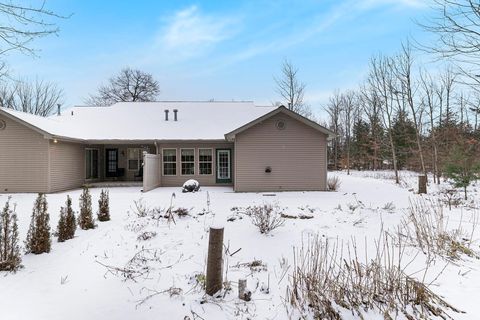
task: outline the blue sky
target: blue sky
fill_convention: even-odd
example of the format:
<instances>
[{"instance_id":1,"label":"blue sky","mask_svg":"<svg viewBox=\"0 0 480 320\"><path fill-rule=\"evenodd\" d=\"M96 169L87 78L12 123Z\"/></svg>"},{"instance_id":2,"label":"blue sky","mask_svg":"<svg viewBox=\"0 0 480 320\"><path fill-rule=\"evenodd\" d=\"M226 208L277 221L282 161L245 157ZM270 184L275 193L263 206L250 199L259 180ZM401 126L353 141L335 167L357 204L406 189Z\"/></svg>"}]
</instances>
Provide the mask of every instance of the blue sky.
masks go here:
<instances>
[{"instance_id":1,"label":"blue sky","mask_svg":"<svg viewBox=\"0 0 480 320\"><path fill-rule=\"evenodd\" d=\"M34 46L40 50L37 57L25 56L19 53L11 53L7 58L12 72L17 76L33 78L37 76L58 83L65 91L65 106L78 105L103 82L123 67L128 66L152 73L161 85L161 100L255 100L259 105L279 101L273 77L278 74L283 60L288 59L299 68L299 77L306 85L306 100L317 112L335 89L354 88L365 75L370 55L378 53L392 54L398 50L401 42L409 37L420 39L427 37L414 22L428 15L429 9L423 0L267 1L98 1L48 0L47 7L61 14L73 14L71 18L59 21L60 34L35 41Z\"/></svg>"}]
</instances>

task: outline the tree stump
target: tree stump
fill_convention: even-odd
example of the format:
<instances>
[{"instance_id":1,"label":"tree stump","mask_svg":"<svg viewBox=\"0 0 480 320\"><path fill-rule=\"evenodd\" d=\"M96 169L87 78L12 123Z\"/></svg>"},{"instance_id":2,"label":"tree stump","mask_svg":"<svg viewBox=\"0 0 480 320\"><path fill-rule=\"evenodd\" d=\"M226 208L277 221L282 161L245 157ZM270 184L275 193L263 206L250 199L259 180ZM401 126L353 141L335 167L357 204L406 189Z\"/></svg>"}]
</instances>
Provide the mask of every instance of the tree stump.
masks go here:
<instances>
[{"instance_id":1,"label":"tree stump","mask_svg":"<svg viewBox=\"0 0 480 320\"><path fill-rule=\"evenodd\" d=\"M209 242L207 262L206 285L206 293L212 296L217 292L222 289L223 276L223 242L224 228L220 227L216 228L211 226L209 236Z\"/></svg>"},{"instance_id":2,"label":"tree stump","mask_svg":"<svg viewBox=\"0 0 480 320\"><path fill-rule=\"evenodd\" d=\"M425 175L422 175L418 176L418 193L421 194L426 194L427 192L427 176Z\"/></svg>"}]
</instances>

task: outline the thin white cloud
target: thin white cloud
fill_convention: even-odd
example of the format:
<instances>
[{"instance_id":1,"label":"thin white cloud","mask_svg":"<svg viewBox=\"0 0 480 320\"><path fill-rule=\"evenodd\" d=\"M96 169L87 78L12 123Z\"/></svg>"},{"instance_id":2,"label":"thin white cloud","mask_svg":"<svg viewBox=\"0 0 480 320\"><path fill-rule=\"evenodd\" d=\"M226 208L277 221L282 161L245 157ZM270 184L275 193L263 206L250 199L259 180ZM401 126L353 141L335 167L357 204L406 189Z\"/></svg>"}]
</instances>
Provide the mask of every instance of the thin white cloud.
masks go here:
<instances>
[{"instance_id":1,"label":"thin white cloud","mask_svg":"<svg viewBox=\"0 0 480 320\"><path fill-rule=\"evenodd\" d=\"M419 8L423 8L428 7L429 0L359 0L359 5L365 9L369 9L380 6L391 5L398 7Z\"/></svg>"},{"instance_id":2,"label":"thin white cloud","mask_svg":"<svg viewBox=\"0 0 480 320\"><path fill-rule=\"evenodd\" d=\"M155 48L167 51L171 54L177 54L181 56L190 56L199 54L219 43L230 38L235 33L236 27L237 19L226 16L219 16L207 15L201 12L197 6L191 6L177 12L170 18L165 20L167 23L161 28Z\"/></svg>"}]
</instances>

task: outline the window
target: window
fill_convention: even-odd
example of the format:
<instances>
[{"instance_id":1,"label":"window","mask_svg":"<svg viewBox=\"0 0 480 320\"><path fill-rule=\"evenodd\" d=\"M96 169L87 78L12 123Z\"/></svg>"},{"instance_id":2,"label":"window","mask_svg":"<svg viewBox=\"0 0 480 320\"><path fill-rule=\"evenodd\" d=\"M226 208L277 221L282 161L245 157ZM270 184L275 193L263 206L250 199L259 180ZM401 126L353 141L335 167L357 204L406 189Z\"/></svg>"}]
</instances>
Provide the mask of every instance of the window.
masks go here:
<instances>
[{"instance_id":1,"label":"window","mask_svg":"<svg viewBox=\"0 0 480 320\"><path fill-rule=\"evenodd\" d=\"M202 175L211 175L213 170L212 171L213 165L213 153L212 149L199 149L199 174Z\"/></svg>"},{"instance_id":2,"label":"window","mask_svg":"<svg viewBox=\"0 0 480 320\"><path fill-rule=\"evenodd\" d=\"M86 167L85 165L86 171L86 179L94 179L98 178L98 163L99 165L98 158L98 153L99 153L98 149L86 149L85 151L85 155Z\"/></svg>"},{"instance_id":3,"label":"window","mask_svg":"<svg viewBox=\"0 0 480 320\"><path fill-rule=\"evenodd\" d=\"M133 171L138 171L140 168L142 160L143 150L139 148L128 148L127 152L128 160L128 170Z\"/></svg>"},{"instance_id":4,"label":"window","mask_svg":"<svg viewBox=\"0 0 480 320\"><path fill-rule=\"evenodd\" d=\"M195 161L195 149L181 149L181 174L184 175L194 175Z\"/></svg>"},{"instance_id":5,"label":"window","mask_svg":"<svg viewBox=\"0 0 480 320\"><path fill-rule=\"evenodd\" d=\"M166 175L176 175L176 149L163 149L163 174Z\"/></svg>"}]
</instances>

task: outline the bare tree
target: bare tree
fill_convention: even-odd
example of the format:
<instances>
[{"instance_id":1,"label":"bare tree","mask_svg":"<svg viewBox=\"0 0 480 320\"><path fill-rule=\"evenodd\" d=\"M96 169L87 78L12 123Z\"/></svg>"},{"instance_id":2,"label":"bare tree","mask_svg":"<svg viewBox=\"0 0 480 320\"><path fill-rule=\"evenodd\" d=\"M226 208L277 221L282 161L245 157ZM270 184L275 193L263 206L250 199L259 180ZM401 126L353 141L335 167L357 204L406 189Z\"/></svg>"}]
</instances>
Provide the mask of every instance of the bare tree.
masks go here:
<instances>
[{"instance_id":1,"label":"bare tree","mask_svg":"<svg viewBox=\"0 0 480 320\"><path fill-rule=\"evenodd\" d=\"M379 167L378 160L380 159L379 152L381 148L382 136L383 129L380 122L381 116L381 102L377 95L375 91L371 90L367 85L361 85L359 92L359 97L360 107L367 117L370 125L371 134L372 138L372 143L371 147L373 151L373 171L377 170Z\"/></svg>"},{"instance_id":2,"label":"bare tree","mask_svg":"<svg viewBox=\"0 0 480 320\"><path fill-rule=\"evenodd\" d=\"M339 151L341 135L341 121L342 107L341 94L337 90L330 98L328 103L324 109L329 116L329 121L328 125L331 130L337 134L332 141L332 150L331 154L333 155L333 163L335 170L338 168Z\"/></svg>"},{"instance_id":3,"label":"bare tree","mask_svg":"<svg viewBox=\"0 0 480 320\"><path fill-rule=\"evenodd\" d=\"M48 116L56 109L57 105L62 104L63 100L63 90L59 88L56 84L36 79L34 82L26 80L16 81L10 86L7 85L0 88L0 106L40 116Z\"/></svg>"},{"instance_id":4,"label":"bare tree","mask_svg":"<svg viewBox=\"0 0 480 320\"><path fill-rule=\"evenodd\" d=\"M48 20L53 20L66 17L57 14L45 7L45 1L39 1L39 4L34 6L24 5L19 1L2 1L0 4L0 19L2 23L0 26L0 55L13 50L18 50L25 53L32 54L36 51L31 47L31 42L36 39L53 34L58 34L59 30L58 25Z\"/></svg>"},{"instance_id":5,"label":"bare tree","mask_svg":"<svg viewBox=\"0 0 480 320\"><path fill-rule=\"evenodd\" d=\"M420 78L423 91L424 101L427 108L427 113L429 117L430 134L430 138L432 147L432 159L433 177L434 183L440 183L440 171L439 166L438 147L436 130L435 125L435 120L438 115L439 108L438 97L436 93L438 91L436 82L432 78L427 72L420 72Z\"/></svg>"},{"instance_id":6,"label":"bare tree","mask_svg":"<svg viewBox=\"0 0 480 320\"><path fill-rule=\"evenodd\" d=\"M351 138L354 120L355 120L355 115L358 110L356 100L356 93L353 91L347 91L341 95L341 99L342 109L341 116L343 125L345 132L345 147L346 155L347 175L351 174L350 173L350 162L351 142Z\"/></svg>"},{"instance_id":7,"label":"bare tree","mask_svg":"<svg viewBox=\"0 0 480 320\"><path fill-rule=\"evenodd\" d=\"M393 136L393 118L396 110L395 103L398 93L393 61L391 58L379 55L378 57L373 57L370 61L370 69L367 81L367 86L372 91L372 95L376 96L380 103L382 114L382 121L388 136L389 145L392 156L393 167L395 174L395 179L397 184L399 183L399 179L397 161L397 154Z\"/></svg>"},{"instance_id":8,"label":"bare tree","mask_svg":"<svg viewBox=\"0 0 480 320\"><path fill-rule=\"evenodd\" d=\"M119 102L132 102L137 101L141 102L150 101L155 101L161 91L158 83L151 74L144 72L140 70L127 67L121 70L120 73L109 79L108 84L99 87L97 94L93 95L86 99L86 103L99 106L107 106Z\"/></svg>"},{"instance_id":9,"label":"bare tree","mask_svg":"<svg viewBox=\"0 0 480 320\"><path fill-rule=\"evenodd\" d=\"M417 146L423 175L427 175L421 139L422 123L423 105L420 103L416 103L414 96L418 86L414 81L412 73L413 59L410 45L407 43L402 45L402 50L400 54L395 57L395 67L396 75L400 83L403 102L407 104L411 112L415 128Z\"/></svg>"},{"instance_id":10,"label":"bare tree","mask_svg":"<svg viewBox=\"0 0 480 320\"><path fill-rule=\"evenodd\" d=\"M281 97L286 102L289 109L302 115L306 117L311 117L312 113L310 107L304 102L305 84L299 81L297 74L298 70L290 61L285 60L282 65L281 76L278 78L274 78L277 86L276 90Z\"/></svg>"},{"instance_id":11,"label":"bare tree","mask_svg":"<svg viewBox=\"0 0 480 320\"><path fill-rule=\"evenodd\" d=\"M422 45L423 48L432 53L436 54L441 58L450 58L457 62L457 66L463 74L470 84L474 84L473 89L478 90L480 67L480 7L478 1L468 0L433 0L433 5L436 15L425 23L418 23L426 30L431 32L437 36L437 41L431 44Z\"/></svg>"}]
</instances>

